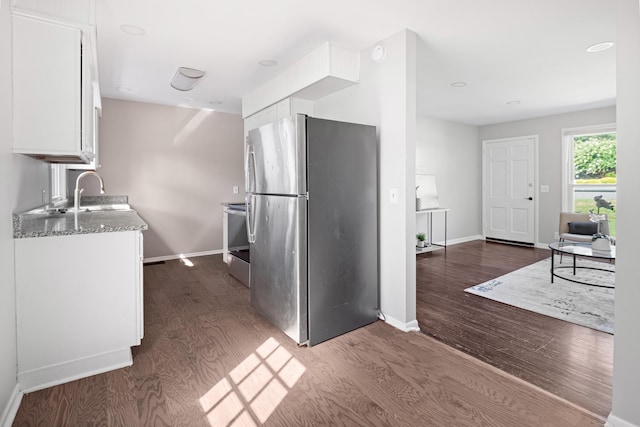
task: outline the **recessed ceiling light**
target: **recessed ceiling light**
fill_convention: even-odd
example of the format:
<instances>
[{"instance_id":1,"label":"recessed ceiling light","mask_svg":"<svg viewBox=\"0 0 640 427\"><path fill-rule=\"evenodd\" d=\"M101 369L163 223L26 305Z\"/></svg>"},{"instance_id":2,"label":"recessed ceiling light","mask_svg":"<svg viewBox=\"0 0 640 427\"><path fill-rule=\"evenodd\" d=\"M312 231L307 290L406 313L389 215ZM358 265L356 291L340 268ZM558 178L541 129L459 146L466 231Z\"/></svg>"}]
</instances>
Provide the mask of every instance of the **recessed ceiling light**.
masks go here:
<instances>
[{"instance_id":1,"label":"recessed ceiling light","mask_svg":"<svg viewBox=\"0 0 640 427\"><path fill-rule=\"evenodd\" d=\"M126 87L119 86L121 87L117 87L117 90L124 93L130 93L134 91L130 88Z\"/></svg>"},{"instance_id":2,"label":"recessed ceiling light","mask_svg":"<svg viewBox=\"0 0 640 427\"><path fill-rule=\"evenodd\" d=\"M127 34L134 36L142 36L146 35L146 30L143 28L135 25L129 24L122 24L124 25L120 25L120 29Z\"/></svg>"},{"instance_id":3,"label":"recessed ceiling light","mask_svg":"<svg viewBox=\"0 0 640 427\"><path fill-rule=\"evenodd\" d=\"M277 65L278 64L277 61L270 59L264 59L259 61L259 65L266 67L272 67Z\"/></svg>"},{"instance_id":4,"label":"recessed ceiling light","mask_svg":"<svg viewBox=\"0 0 640 427\"><path fill-rule=\"evenodd\" d=\"M603 42L601 43L595 44L591 46L586 49L587 52L592 53L603 51L608 49L612 47L614 44L613 42Z\"/></svg>"},{"instance_id":5,"label":"recessed ceiling light","mask_svg":"<svg viewBox=\"0 0 640 427\"><path fill-rule=\"evenodd\" d=\"M521 102L517 100L515 100L507 102L507 105L517 105L521 104Z\"/></svg>"},{"instance_id":6,"label":"recessed ceiling light","mask_svg":"<svg viewBox=\"0 0 640 427\"><path fill-rule=\"evenodd\" d=\"M209 104L212 105L221 105L222 103L222 101L217 100L216 100L209 101Z\"/></svg>"},{"instance_id":7,"label":"recessed ceiling light","mask_svg":"<svg viewBox=\"0 0 640 427\"><path fill-rule=\"evenodd\" d=\"M451 86L454 87L463 87L467 85L467 83L465 82L461 82L455 82L451 83Z\"/></svg>"}]
</instances>

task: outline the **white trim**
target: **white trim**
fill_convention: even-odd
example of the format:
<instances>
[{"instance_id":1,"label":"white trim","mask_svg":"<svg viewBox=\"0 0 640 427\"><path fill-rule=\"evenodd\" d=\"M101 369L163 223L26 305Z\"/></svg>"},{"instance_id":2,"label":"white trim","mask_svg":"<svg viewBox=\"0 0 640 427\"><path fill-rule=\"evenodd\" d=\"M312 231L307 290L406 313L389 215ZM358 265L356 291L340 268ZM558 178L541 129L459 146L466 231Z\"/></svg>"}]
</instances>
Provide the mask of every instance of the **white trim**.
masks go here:
<instances>
[{"instance_id":1,"label":"white trim","mask_svg":"<svg viewBox=\"0 0 640 427\"><path fill-rule=\"evenodd\" d=\"M170 260L174 260L184 258L190 258L203 256L214 255L223 253L223 249L218 249L216 250L205 251L183 254L179 254L163 256L147 258L144 258L144 263L150 263Z\"/></svg>"},{"instance_id":2,"label":"white trim","mask_svg":"<svg viewBox=\"0 0 640 427\"><path fill-rule=\"evenodd\" d=\"M583 126L570 128L562 128L562 135L581 136L588 135L596 133L605 133L616 132L617 125L616 121L611 123L608 123L596 125Z\"/></svg>"},{"instance_id":3,"label":"white trim","mask_svg":"<svg viewBox=\"0 0 640 427\"><path fill-rule=\"evenodd\" d=\"M606 420L605 427L640 427L614 415L610 413Z\"/></svg>"},{"instance_id":4,"label":"white trim","mask_svg":"<svg viewBox=\"0 0 640 427\"><path fill-rule=\"evenodd\" d=\"M417 320L413 320L409 322L402 322L386 314L382 313L385 322L394 327L404 332L419 332L420 330Z\"/></svg>"},{"instance_id":5,"label":"white trim","mask_svg":"<svg viewBox=\"0 0 640 427\"><path fill-rule=\"evenodd\" d=\"M126 348L117 350L57 364L18 373L18 379L22 387L22 392L26 393L35 391L87 377L132 365L132 359L131 348Z\"/></svg>"},{"instance_id":6,"label":"white trim","mask_svg":"<svg viewBox=\"0 0 640 427\"><path fill-rule=\"evenodd\" d=\"M533 160L534 164L533 192L534 196L534 219L533 242L535 246L539 240L538 232L539 228L539 200L540 196L538 171L539 165L539 135L535 134L533 135L527 135L495 139L483 140L482 145L482 210L481 214L482 218L482 233L483 239L486 238L486 222L485 213L486 205L485 201L486 185L485 160L486 162L486 150L487 144L523 139L532 139L534 144L534 156Z\"/></svg>"},{"instance_id":7,"label":"white trim","mask_svg":"<svg viewBox=\"0 0 640 427\"><path fill-rule=\"evenodd\" d=\"M477 240L484 240L484 237L481 235L471 235L473 236L469 236L450 240L447 240L447 246L450 246ZM433 242L436 244L444 244L444 242Z\"/></svg>"},{"instance_id":8,"label":"white trim","mask_svg":"<svg viewBox=\"0 0 640 427\"><path fill-rule=\"evenodd\" d=\"M14 388L9 400L2 413L2 417L0 419L0 427L11 427L19 408L23 395L23 393L20 389L20 383L17 383Z\"/></svg>"}]
</instances>

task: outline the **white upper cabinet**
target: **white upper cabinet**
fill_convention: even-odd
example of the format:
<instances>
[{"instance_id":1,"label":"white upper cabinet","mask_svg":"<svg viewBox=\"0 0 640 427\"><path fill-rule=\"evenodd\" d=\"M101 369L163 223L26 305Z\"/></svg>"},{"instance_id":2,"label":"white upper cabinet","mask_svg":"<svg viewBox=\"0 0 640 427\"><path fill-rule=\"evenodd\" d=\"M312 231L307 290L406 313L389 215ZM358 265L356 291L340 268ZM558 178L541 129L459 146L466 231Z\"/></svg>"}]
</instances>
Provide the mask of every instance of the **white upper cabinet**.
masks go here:
<instances>
[{"instance_id":1,"label":"white upper cabinet","mask_svg":"<svg viewBox=\"0 0 640 427\"><path fill-rule=\"evenodd\" d=\"M15 10L19 10L29 14L45 16L60 22L95 25L95 0L11 0L11 5Z\"/></svg>"},{"instance_id":2,"label":"white upper cabinet","mask_svg":"<svg viewBox=\"0 0 640 427\"><path fill-rule=\"evenodd\" d=\"M327 42L299 61L289 67L276 77L249 93L244 95L242 99L242 116L246 118L288 97L310 101L314 101L359 82L359 73L360 69L359 52L348 49Z\"/></svg>"},{"instance_id":3,"label":"white upper cabinet","mask_svg":"<svg viewBox=\"0 0 640 427\"><path fill-rule=\"evenodd\" d=\"M13 60L14 152L57 163L91 163L95 156L95 102L93 69L95 69L91 39L83 29L51 20L13 13Z\"/></svg>"}]
</instances>

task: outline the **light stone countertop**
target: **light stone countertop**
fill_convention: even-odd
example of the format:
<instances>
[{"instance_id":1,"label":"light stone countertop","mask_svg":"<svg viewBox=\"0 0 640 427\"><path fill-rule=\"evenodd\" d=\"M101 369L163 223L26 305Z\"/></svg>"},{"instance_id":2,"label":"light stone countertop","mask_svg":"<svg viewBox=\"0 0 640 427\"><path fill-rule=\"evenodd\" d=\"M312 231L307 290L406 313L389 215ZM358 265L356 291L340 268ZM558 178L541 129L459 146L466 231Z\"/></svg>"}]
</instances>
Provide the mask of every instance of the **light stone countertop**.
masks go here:
<instances>
[{"instance_id":1,"label":"light stone countertop","mask_svg":"<svg viewBox=\"0 0 640 427\"><path fill-rule=\"evenodd\" d=\"M13 215L13 238L26 238L56 236L125 231L148 230L148 226L135 210L114 210L102 211L98 210L90 212L42 213L25 213ZM94 204L109 202L126 203L126 199L122 200L106 199L95 200ZM85 200L83 196L83 206Z\"/></svg>"}]
</instances>

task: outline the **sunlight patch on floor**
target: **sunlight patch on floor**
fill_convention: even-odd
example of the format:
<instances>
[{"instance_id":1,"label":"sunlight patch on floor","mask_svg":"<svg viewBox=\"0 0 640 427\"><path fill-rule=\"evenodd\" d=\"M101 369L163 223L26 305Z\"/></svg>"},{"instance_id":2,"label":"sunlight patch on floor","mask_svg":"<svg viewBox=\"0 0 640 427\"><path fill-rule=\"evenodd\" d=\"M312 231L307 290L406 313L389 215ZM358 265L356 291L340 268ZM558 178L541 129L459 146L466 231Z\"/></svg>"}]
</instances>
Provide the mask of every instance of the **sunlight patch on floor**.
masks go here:
<instances>
[{"instance_id":1,"label":"sunlight patch on floor","mask_svg":"<svg viewBox=\"0 0 640 427\"><path fill-rule=\"evenodd\" d=\"M211 426L225 426L229 427L254 426L265 422L305 372L306 368L272 337L267 340L232 370L204 395L200 399L200 403Z\"/></svg>"},{"instance_id":2,"label":"sunlight patch on floor","mask_svg":"<svg viewBox=\"0 0 640 427\"><path fill-rule=\"evenodd\" d=\"M194 266L193 262L189 259L183 254L180 254L179 257L180 261L186 266L188 267L192 267Z\"/></svg>"}]
</instances>

